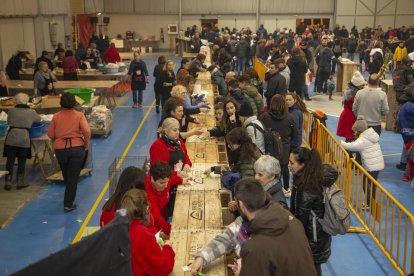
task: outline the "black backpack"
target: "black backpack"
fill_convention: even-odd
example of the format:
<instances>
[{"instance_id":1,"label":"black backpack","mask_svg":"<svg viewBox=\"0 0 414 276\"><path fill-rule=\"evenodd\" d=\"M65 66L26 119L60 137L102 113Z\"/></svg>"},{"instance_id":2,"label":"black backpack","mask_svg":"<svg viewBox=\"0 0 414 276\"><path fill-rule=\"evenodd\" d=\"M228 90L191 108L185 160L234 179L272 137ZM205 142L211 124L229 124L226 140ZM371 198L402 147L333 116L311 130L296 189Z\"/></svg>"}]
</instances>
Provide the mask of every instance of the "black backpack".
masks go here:
<instances>
[{"instance_id":1,"label":"black backpack","mask_svg":"<svg viewBox=\"0 0 414 276\"><path fill-rule=\"evenodd\" d=\"M281 135L276 131L273 130L269 128L264 129L258 125L254 123L251 123L246 126L246 128L249 126L253 126L256 135L256 129L260 131L264 136L265 148L265 154L268 154L274 157L280 161L283 157L284 147Z\"/></svg>"}]
</instances>

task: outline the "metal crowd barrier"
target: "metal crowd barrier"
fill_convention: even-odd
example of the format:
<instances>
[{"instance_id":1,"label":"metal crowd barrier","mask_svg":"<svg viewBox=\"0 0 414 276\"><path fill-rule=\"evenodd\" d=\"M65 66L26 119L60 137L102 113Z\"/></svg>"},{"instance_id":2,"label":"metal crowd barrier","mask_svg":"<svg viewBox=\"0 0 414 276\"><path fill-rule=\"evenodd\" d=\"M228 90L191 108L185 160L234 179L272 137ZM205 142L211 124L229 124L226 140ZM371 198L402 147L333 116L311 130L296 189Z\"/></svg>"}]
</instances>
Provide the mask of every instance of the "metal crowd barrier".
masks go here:
<instances>
[{"instance_id":1,"label":"metal crowd barrier","mask_svg":"<svg viewBox=\"0 0 414 276\"><path fill-rule=\"evenodd\" d=\"M339 174L337 184L345 193L348 206L363 228L351 227L350 232L368 233L374 241L396 269L402 276L414 272L414 216L400 203L377 181L359 164L353 159L324 125L318 120L310 120L311 113L307 112L304 115L304 121L313 123L311 135L304 135L305 144L308 144L319 152L323 162L334 165L338 168Z\"/></svg>"},{"instance_id":2,"label":"metal crowd barrier","mask_svg":"<svg viewBox=\"0 0 414 276\"><path fill-rule=\"evenodd\" d=\"M351 227L348 232L367 233L374 241L396 269L402 275L406 275L414 272L414 216L400 203L377 181L373 179L371 175L354 160L324 125L318 120L314 119L313 115L309 112L304 113L303 145L317 150L320 154L323 162L331 164L336 166L339 172L339 176L337 184L345 193L348 206L363 228ZM266 66L255 57L254 64L254 68L258 73L259 77L263 79L266 71ZM370 200L368 204L368 197Z\"/></svg>"}]
</instances>

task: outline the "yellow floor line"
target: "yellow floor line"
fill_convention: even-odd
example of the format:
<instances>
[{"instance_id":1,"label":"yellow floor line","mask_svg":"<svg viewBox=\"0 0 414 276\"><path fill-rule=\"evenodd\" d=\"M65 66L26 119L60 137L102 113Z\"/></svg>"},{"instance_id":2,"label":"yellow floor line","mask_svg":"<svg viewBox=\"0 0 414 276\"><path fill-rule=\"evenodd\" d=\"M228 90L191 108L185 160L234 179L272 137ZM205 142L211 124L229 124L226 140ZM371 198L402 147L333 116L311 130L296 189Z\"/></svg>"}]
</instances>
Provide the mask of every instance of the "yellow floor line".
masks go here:
<instances>
[{"instance_id":1,"label":"yellow floor line","mask_svg":"<svg viewBox=\"0 0 414 276\"><path fill-rule=\"evenodd\" d=\"M398 156L402 154L400 153L395 153L391 154L385 154L383 155L384 157L389 156Z\"/></svg>"},{"instance_id":2,"label":"yellow floor line","mask_svg":"<svg viewBox=\"0 0 414 276\"><path fill-rule=\"evenodd\" d=\"M75 243L80 240L81 237L92 216L96 210L103 197L107 190L109 186L111 178L110 180L109 178L102 190L85 219L80 228L71 244ZM122 155L122 156L126 156L128 153L133 143L140 131L151 111L155 103L155 99L150 107L143 118L143 119L130 140L130 141ZM115 169L119 169L119 168L122 164L124 160L125 159L121 158L118 163Z\"/></svg>"}]
</instances>

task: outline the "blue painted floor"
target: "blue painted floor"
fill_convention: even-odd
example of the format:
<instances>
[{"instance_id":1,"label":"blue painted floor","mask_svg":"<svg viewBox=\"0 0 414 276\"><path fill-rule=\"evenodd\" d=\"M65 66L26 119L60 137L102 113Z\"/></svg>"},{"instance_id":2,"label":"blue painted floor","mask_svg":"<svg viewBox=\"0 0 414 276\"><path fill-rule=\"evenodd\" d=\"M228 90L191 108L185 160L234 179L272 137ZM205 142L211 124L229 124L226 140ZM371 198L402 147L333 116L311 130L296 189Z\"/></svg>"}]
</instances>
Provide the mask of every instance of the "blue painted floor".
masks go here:
<instances>
[{"instance_id":1,"label":"blue painted floor","mask_svg":"<svg viewBox=\"0 0 414 276\"><path fill-rule=\"evenodd\" d=\"M63 213L63 199L64 187L61 183L50 184L30 203L23 210L6 229L0 230L0 275L6 275L14 272L40 259L69 245L75 236L95 201L108 179L108 168L116 156L121 156L154 99L153 90L153 78L144 93L144 109L131 109L132 102L131 95L127 105L114 109L114 125L112 133L107 139L95 137L92 141L94 170L92 176L82 178L79 183L76 201L78 209L70 213ZM333 238L332 254L327 264L322 266L324 275L376 275L397 275L396 271L388 261L381 253L368 235L358 234L346 234L348 235ZM399 200L411 211L414 212L414 204L411 199L414 195L414 190L410 189L409 185L401 181L401 172L396 169L395 165L399 160L399 156L385 157L387 168L380 174L379 181ZM127 155L132 156L147 156L150 145L156 139L156 127L160 118L153 108ZM381 142L384 153L401 153L402 141L399 135L393 133L385 132L381 136ZM100 209L108 196L105 195L88 226L99 226ZM158 56L144 56L151 76ZM336 132L337 117L329 117L328 126L332 133ZM174 57L170 57L178 64L179 60Z\"/></svg>"}]
</instances>

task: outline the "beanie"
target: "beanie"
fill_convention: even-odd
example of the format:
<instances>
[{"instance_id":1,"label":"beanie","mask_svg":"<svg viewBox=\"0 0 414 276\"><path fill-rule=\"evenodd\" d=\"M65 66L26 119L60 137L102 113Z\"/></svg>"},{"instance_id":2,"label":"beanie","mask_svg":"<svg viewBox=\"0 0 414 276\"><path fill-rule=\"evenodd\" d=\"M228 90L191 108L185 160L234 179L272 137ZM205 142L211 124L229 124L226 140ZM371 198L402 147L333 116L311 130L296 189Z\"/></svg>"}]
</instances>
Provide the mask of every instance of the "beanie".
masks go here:
<instances>
[{"instance_id":1,"label":"beanie","mask_svg":"<svg viewBox=\"0 0 414 276\"><path fill-rule=\"evenodd\" d=\"M239 116L248 117L250 117L254 115L253 110L251 106L248 102L243 102L241 105L239 110L238 113Z\"/></svg>"},{"instance_id":2,"label":"beanie","mask_svg":"<svg viewBox=\"0 0 414 276\"><path fill-rule=\"evenodd\" d=\"M360 72L359 71L355 71L355 72L351 80L351 83L357 87L363 86L367 84L364 78Z\"/></svg>"},{"instance_id":3,"label":"beanie","mask_svg":"<svg viewBox=\"0 0 414 276\"><path fill-rule=\"evenodd\" d=\"M368 127L367 124L366 120L365 120L363 115L359 115L357 119L353 125L352 128L352 130L360 133L364 132Z\"/></svg>"}]
</instances>

